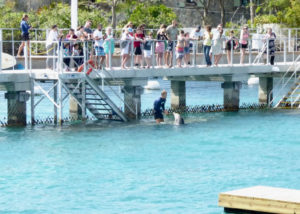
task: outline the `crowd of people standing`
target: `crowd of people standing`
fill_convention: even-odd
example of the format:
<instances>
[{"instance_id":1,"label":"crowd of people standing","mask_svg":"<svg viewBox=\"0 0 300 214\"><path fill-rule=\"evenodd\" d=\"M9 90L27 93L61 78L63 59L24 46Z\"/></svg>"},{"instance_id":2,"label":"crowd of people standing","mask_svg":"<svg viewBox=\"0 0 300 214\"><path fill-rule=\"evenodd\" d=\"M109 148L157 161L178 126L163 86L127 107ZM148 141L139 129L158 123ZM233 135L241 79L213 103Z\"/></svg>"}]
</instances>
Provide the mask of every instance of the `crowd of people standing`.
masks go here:
<instances>
[{"instance_id":1,"label":"crowd of people standing","mask_svg":"<svg viewBox=\"0 0 300 214\"><path fill-rule=\"evenodd\" d=\"M179 29L177 21L173 20L170 26L162 24L158 30L155 37L154 32L150 31L146 33L146 25L142 24L135 29L131 21L122 29L120 40L121 68L125 69L131 55L134 54L134 66L142 68L150 68L153 62L152 57L156 57L156 65L160 67L180 67L190 65L190 53L197 48L194 41L201 41L205 61L207 66L218 66L225 48L228 63L232 64L232 52L240 47L240 64L244 63L246 51L249 47L249 41L251 37L247 25L243 26L239 39L234 36L235 32L231 30L228 37L224 35L223 27L220 23L214 31L210 25L205 26L204 33L199 25L190 33ZM89 41L93 46L92 51L88 54L94 69L100 69L105 66L109 67L110 60L115 51L115 37L112 27L107 27L104 33L102 25L98 23L96 31L91 29L92 23L89 19L84 26L81 26L76 29L70 29L67 35L64 35L62 30L58 30L58 25L53 25L47 37L46 44L47 53L49 57L46 62L47 68L51 69L55 66L54 59L49 56L57 55L57 44L61 45L63 49L64 62L68 71L72 57L74 61L76 70L83 64L82 56L83 56L82 42ZM269 43L263 51L270 56L270 62L273 66L275 55L275 42L276 36L272 29L268 29L267 33L264 38L265 43ZM29 32L31 27L28 23L29 15L24 15L21 22L22 38L22 43L18 52L19 57L24 48L25 42L29 42ZM176 64L173 63L176 58Z\"/></svg>"}]
</instances>

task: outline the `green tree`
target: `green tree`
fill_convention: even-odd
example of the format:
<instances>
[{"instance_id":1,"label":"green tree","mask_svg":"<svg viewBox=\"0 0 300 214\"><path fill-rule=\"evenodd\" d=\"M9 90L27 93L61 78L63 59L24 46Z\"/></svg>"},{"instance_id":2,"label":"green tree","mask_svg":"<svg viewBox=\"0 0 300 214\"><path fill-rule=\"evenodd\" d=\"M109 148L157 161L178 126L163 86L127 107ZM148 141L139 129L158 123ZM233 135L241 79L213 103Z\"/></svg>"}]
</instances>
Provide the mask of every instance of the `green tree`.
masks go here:
<instances>
[{"instance_id":1,"label":"green tree","mask_svg":"<svg viewBox=\"0 0 300 214\"><path fill-rule=\"evenodd\" d=\"M298 0L267 0L257 7L256 12L260 14L259 15L255 17L254 22L255 24L276 23L282 24L287 26L290 27L300 27L300 1Z\"/></svg>"},{"instance_id":2,"label":"green tree","mask_svg":"<svg viewBox=\"0 0 300 214\"><path fill-rule=\"evenodd\" d=\"M151 29L158 28L162 24L170 24L173 20L177 18L176 15L172 9L165 6L166 5L160 4L156 4L152 5L143 3L140 3L132 12L128 20L132 22L137 26L141 24L146 24L148 29L149 28L153 28Z\"/></svg>"}]
</instances>

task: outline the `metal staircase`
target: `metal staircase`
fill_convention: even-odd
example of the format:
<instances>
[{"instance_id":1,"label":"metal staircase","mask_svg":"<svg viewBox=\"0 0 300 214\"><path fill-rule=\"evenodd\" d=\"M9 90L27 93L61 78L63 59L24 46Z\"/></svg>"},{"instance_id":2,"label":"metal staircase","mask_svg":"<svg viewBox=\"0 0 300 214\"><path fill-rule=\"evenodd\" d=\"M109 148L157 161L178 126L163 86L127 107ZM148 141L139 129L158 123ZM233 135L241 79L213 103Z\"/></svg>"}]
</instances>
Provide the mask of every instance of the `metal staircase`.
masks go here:
<instances>
[{"instance_id":1,"label":"metal staircase","mask_svg":"<svg viewBox=\"0 0 300 214\"><path fill-rule=\"evenodd\" d=\"M128 120L124 113L117 107L114 103L98 85L96 81L93 80L85 74L85 77L81 79L68 79L62 80L62 84L65 89L68 93L74 97L78 104L82 109L86 109L98 119L101 120L113 120L127 122Z\"/></svg>"},{"instance_id":2,"label":"metal staircase","mask_svg":"<svg viewBox=\"0 0 300 214\"><path fill-rule=\"evenodd\" d=\"M300 108L300 77L298 72L300 71L300 55L299 55L281 78L277 84L270 93L270 98L274 91L274 88L278 88L277 96L273 96L275 97L269 102L271 106L280 96L282 96L278 102L274 105L274 108L289 108L287 109L296 108Z\"/></svg>"}]
</instances>

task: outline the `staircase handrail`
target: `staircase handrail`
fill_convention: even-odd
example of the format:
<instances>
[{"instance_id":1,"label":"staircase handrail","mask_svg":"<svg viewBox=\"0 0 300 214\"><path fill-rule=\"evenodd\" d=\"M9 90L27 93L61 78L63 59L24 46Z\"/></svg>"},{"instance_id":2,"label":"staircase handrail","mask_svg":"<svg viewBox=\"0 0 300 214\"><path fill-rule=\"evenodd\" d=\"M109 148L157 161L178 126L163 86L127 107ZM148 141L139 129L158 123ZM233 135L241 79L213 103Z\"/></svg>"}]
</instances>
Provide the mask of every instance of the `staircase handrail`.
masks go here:
<instances>
[{"instance_id":1,"label":"staircase handrail","mask_svg":"<svg viewBox=\"0 0 300 214\"><path fill-rule=\"evenodd\" d=\"M132 113L136 116L137 116L136 112L129 106L126 101L121 98L123 97L120 97L118 93L115 92L115 91L108 83L105 79L105 78L102 77L96 69L95 72L93 73L95 73L97 77L102 78L100 79L104 81L104 82L119 99L130 111ZM105 71L110 77L111 78L115 81L117 81L106 69L102 68L102 71ZM128 93L123 87L123 90L124 94Z\"/></svg>"},{"instance_id":2,"label":"staircase handrail","mask_svg":"<svg viewBox=\"0 0 300 214\"><path fill-rule=\"evenodd\" d=\"M280 85L283 84L283 85L279 90L276 96L274 96L272 100L270 100L269 101L269 106L271 106L271 105L275 100L278 96L278 95L283 89L284 88L286 87L288 83L293 77L293 76L297 74L298 69L296 68L292 74L285 83L284 80L286 76L298 62L300 59L300 55L293 61L292 65L290 65L288 69L281 78L280 80L270 92L269 95L269 99L270 99L270 98L273 93L275 88L276 88Z\"/></svg>"},{"instance_id":3,"label":"staircase handrail","mask_svg":"<svg viewBox=\"0 0 300 214\"><path fill-rule=\"evenodd\" d=\"M99 89L96 83L87 75L86 74L86 78L85 76L87 82L89 83L91 87L93 87L96 92L100 95L102 94L102 97L106 96L106 101L104 102L106 102L112 107L113 105L115 109L120 117L122 117L123 121L127 122L127 119L123 113L110 99L103 91Z\"/></svg>"}]
</instances>

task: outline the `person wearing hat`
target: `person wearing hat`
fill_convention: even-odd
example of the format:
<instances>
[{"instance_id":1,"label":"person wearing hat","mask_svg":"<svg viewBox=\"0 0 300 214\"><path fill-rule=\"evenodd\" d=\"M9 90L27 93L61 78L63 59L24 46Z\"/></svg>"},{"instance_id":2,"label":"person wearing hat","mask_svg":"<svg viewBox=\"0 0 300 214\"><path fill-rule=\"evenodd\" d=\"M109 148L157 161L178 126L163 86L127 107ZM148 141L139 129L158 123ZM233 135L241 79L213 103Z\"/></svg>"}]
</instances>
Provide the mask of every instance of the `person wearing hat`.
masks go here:
<instances>
[{"instance_id":1,"label":"person wearing hat","mask_svg":"<svg viewBox=\"0 0 300 214\"><path fill-rule=\"evenodd\" d=\"M201 31L201 26L200 25L192 32L191 37L192 38L196 40L198 40L202 39L203 35L203 33Z\"/></svg>"}]
</instances>

